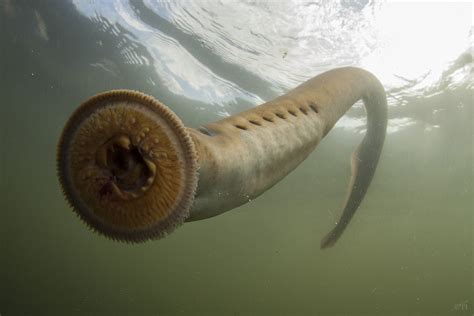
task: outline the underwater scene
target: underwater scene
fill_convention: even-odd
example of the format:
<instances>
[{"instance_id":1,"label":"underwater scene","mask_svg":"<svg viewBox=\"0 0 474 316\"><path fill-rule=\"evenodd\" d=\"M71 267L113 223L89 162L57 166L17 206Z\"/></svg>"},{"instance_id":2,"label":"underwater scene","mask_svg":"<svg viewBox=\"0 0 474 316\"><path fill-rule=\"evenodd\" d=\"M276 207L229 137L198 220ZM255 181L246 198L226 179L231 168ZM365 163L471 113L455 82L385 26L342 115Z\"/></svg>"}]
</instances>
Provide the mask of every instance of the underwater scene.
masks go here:
<instances>
[{"instance_id":1,"label":"underwater scene","mask_svg":"<svg viewBox=\"0 0 474 316\"><path fill-rule=\"evenodd\" d=\"M311 1L278 0L254 1L219 0L0 0L0 136L2 148L0 159L0 316L27 315L328 315L474 315L473 204L474 147L473 128L473 3L469 1L386 1L364 0Z\"/></svg>"}]
</instances>

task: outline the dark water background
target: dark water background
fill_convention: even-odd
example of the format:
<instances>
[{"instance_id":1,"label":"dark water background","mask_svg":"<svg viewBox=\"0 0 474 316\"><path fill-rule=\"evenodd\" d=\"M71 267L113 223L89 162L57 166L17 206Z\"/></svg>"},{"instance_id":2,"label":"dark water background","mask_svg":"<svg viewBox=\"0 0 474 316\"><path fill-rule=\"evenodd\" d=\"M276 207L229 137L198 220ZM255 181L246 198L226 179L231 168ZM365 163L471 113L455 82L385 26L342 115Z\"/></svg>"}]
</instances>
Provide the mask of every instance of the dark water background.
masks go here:
<instances>
[{"instance_id":1,"label":"dark water background","mask_svg":"<svg viewBox=\"0 0 474 316\"><path fill-rule=\"evenodd\" d=\"M473 315L473 157L472 4L468 2L420 3L391 3L354 0L303 2L279 1L191 1L113 0L0 0L0 181L0 315L458 315ZM137 89L157 97L175 111L188 126L196 126L238 112L272 98L323 71L348 64L372 70L386 86L389 104L389 129L380 165L365 201L338 245L327 251L319 251L319 240L335 222L349 176L349 155L364 133L364 111L356 105L300 167L261 197L244 206L213 219L183 225L166 239L137 245L119 244L92 233L70 210L63 199L55 173L55 148L63 125L76 106L94 93L117 88Z\"/></svg>"}]
</instances>

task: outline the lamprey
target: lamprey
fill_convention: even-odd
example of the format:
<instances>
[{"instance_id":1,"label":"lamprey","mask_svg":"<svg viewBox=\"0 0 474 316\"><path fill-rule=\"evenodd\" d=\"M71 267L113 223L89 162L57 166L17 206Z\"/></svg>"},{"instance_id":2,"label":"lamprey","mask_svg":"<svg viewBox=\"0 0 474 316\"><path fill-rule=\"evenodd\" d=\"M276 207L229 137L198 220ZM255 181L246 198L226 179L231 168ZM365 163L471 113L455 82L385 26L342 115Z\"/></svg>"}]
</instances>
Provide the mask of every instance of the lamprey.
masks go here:
<instances>
[{"instance_id":1,"label":"lamprey","mask_svg":"<svg viewBox=\"0 0 474 316\"><path fill-rule=\"evenodd\" d=\"M305 159L350 107L359 100L363 100L367 114L367 131L361 143L352 154L352 172L341 216L334 228L322 239L321 248L333 246L345 229L365 196L377 166L385 138L387 121L387 108L385 92L381 84L370 72L357 68L348 67L331 70L309 80L282 96L251 109L195 129L185 127L181 120L167 107L152 97L135 91L115 90L96 95L80 105L66 124L59 142L57 156L58 175L66 198L80 218L96 231L115 240L137 242L163 237L184 222L209 218L235 208L260 195L282 179Z\"/></svg>"}]
</instances>

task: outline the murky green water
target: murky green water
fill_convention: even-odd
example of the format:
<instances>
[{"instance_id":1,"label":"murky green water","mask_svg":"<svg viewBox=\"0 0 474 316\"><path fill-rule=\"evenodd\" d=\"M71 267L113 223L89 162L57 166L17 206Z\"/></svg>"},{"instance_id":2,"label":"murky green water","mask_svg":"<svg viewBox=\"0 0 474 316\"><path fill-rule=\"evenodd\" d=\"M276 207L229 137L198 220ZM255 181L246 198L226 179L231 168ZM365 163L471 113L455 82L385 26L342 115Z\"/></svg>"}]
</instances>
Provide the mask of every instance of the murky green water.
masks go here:
<instances>
[{"instance_id":1,"label":"murky green water","mask_svg":"<svg viewBox=\"0 0 474 316\"><path fill-rule=\"evenodd\" d=\"M1 102L0 211L0 315L461 315L473 315L473 160L472 35L472 7L471 3L415 4L366 3L362 1L343 1L339 3L227 2L180 3L149 1L24 1L0 0L0 86ZM389 98L389 131L380 164L368 194L350 226L335 248L319 251L319 241L335 222L349 176L349 155L362 136L364 112L357 106L325 139L308 160L275 187L251 203L213 219L185 224L164 240L135 245L117 243L92 233L72 212L63 199L55 172L55 147L65 121L79 103L97 92L117 88L137 89L157 97L173 109L188 126L196 126L248 108L277 95L320 72L343 65L357 65L373 71L385 85Z\"/></svg>"}]
</instances>

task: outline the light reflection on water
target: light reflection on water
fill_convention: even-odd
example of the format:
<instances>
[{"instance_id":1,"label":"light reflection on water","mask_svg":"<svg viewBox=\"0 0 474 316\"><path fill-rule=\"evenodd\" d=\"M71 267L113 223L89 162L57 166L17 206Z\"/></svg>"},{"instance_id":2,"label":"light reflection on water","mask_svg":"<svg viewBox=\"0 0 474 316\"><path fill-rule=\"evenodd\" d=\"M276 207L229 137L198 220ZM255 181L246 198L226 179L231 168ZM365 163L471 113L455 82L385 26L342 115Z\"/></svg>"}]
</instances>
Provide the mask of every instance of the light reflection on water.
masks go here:
<instances>
[{"instance_id":1,"label":"light reflection on water","mask_svg":"<svg viewBox=\"0 0 474 316\"><path fill-rule=\"evenodd\" d=\"M472 55L469 50L472 34L469 3L437 3L427 9L423 4L370 2L366 1L323 1L319 2L283 1L202 2L186 1L126 1L99 2L75 0L74 4L80 12L100 25L103 31L119 36L116 24L134 36L121 36L120 50L124 63L149 65L155 70L148 81L154 85L158 78L170 92L217 107L220 115L225 116L235 112L229 104L235 104L240 99L256 105L289 89L317 74L335 67L349 65L364 67L376 74L386 87L390 106L409 106L414 99L460 88L471 88ZM391 119L389 133L402 130L412 118ZM339 122L338 126L347 128L359 126L360 119L350 116ZM149 54L151 61L140 52L139 46ZM446 23L439 23L448 17L457 17Z\"/></svg>"}]
</instances>

